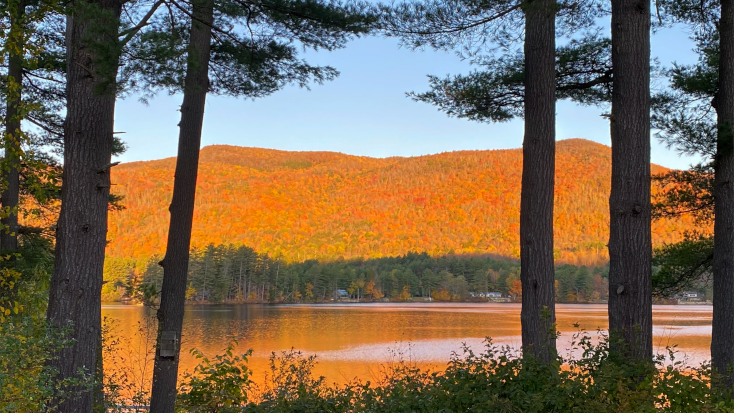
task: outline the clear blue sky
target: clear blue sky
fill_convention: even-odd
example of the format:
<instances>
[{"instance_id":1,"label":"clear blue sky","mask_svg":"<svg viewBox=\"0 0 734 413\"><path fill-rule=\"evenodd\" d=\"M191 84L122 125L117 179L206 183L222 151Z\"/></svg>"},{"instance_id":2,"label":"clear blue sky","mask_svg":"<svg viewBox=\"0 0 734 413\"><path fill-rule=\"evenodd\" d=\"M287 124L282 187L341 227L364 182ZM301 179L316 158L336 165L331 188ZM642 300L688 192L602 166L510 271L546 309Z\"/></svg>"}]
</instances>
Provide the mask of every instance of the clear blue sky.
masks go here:
<instances>
[{"instance_id":1,"label":"clear blue sky","mask_svg":"<svg viewBox=\"0 0 734 413\"><path fill-rule=\"evenodd\" d=\"M424 91L428 89L427 74L440 75L466 73L472 70L468 63L449 53L432 51L413 51L399 47L397 40L369 37L356 40L343 49L333 52L309 53L305 55L312 64L332 65L342 72L338 79L323 85L315 85L309 90L289 87L270 96L254 101L209 95L201 145L222 144L300 151L324 150L376 157L423 155L457 150L519 148L524 134L522 120L496 124L479 123L448 117L431 105L415 102L405 96L407 91ZM163 92L144 106L134 96L117 102L115 130L127 132L122 137L130 147L119 159L124 162L165 158L175 156L177 147L180 95L169 96ZM583 138L610 145L608 121L600 116L602 109L579 106L569 102L559 102L557 106L557 139ZM693 46L682 29L670 29L653 35L653 54L666 66L671 62L694 63L697 56L690 50ZM652 146L652 162L674 168L685 168L696 160L679 156L653 139Z\"/></svg>"}]
</instances>

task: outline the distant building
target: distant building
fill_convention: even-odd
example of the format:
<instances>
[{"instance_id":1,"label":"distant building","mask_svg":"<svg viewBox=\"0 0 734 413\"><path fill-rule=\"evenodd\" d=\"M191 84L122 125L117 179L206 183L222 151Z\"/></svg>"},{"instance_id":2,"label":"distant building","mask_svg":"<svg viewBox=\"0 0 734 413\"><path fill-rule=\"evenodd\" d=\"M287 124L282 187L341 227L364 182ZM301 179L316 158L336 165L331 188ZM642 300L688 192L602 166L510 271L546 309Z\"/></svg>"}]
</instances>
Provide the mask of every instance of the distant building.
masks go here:
<instances>
[{"instance_id":1,"label":"distant building","mask_svg":"<svg viewBox=\"0 0 734 413\"><path fill-rule=\"evenodd\" d=\"M350 298L350 296L349 292L343 289L336 289L334 293L334 298L335 300L348 299Z\"/></svg>"},{"instance_id":2,"label":"distant building","mask_svg":"<svg viewBox=\"0 0 734 413\"><path fill-rule=\"evenodd\" d=\"M204 290L200 292L199 292L194 296L194 300L197 301L208 301L209 299L210 294L208 290Z\"/></svg>"},{"instance_id":3,"label":"distant building","mask_svg":"<svg viewBox=\"0 0 734 413\"><path fill-rule=\"evenodd\" d=\"M702 295L695 291L684 291L676 296L679 303L690 303L701 302L703 299Z\"/></svg>"},{"instance_id":4,"label":"distant building","mask_svg":"<svg viewBox=\"0 0 734 413\"><path fill-rule=\"evenodd\" d=\"M478 293L474 292L470 292L471 297L478 298L483 298L491 302L509 302L511 298L503 298L501 292L482 292Z\"/></svg>"},{"instance_id":5,"label":"distant building","mask_svg":"<svg viewBox=\"0 0 734 413\"><path fill-rule=\"evenodd\" d=\"M470 292L471 297L491 298L502 298L502 293L500 292L482 292L478 293L474 292Z\"/></svg>"}]
</instances>

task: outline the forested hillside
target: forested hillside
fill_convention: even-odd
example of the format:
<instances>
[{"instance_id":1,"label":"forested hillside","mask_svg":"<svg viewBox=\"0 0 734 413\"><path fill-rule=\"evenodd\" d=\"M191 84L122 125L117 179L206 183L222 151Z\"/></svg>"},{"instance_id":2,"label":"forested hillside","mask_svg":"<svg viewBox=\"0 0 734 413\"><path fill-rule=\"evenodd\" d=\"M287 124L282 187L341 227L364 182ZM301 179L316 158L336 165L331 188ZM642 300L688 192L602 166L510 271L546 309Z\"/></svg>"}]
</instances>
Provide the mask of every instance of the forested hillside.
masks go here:
<instances>
[{"instance_id":1,"label":"forested hillside","mask_svg":"<svg viewBox=\"0 0 734 413\"><path fill-rule=\"evenodd\" d=\"M293 152L229 146L211 146L202 149L192 244L194 248L224 244L241 244L290 262L311 259L327 261L339 258L375 258L404 255L409 252L427 252L432 255L452 253L459 255L487 253L517 258L519 253L519 200L522 156L520 150L464 151L408 158L398 157L379 159L326 152ZM607 261L608 219L608 201L610 186L611 149L603 145L579 139L559 141L557 152L555 226L556 259L558 263L597 265ZM122 258L146 258L164 252L175 159L169 159L123 164L113 169L114 193L124 196L125 209L110 214L108 256ZM655 220L653 230L654 244L678 241L692 220ZM653 165L653 174L665 169Z\"/></svg>"}]
</instances>

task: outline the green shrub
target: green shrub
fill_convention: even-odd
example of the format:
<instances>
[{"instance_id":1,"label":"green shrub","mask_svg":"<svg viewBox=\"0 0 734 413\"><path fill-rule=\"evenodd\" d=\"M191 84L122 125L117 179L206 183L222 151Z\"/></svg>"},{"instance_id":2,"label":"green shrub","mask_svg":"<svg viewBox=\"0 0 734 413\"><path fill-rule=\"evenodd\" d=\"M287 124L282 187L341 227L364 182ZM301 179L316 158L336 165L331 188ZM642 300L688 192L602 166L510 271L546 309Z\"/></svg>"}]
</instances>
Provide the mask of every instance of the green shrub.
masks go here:
<instances>
[{"instance_id":1,"label":"green shrub","mask_svg":"<svg viewBox=\"0 0 734 413\"><path fill-rule=\"evenodd\" d=\"M338 413L489 412L639 413L652 412L691 413L734 413L734 404L729 393L720 393L710 388L710 366L689 367L676 358L675 349L669 349L666 357L660 356L650 363L642 365L622 363L610 355L607 337L600 334L599 344L594 344L588 334L581 332L574 336L573 349L580 357L564 359L559 357L550 366L522 356L510 347L497 346L487 339L484 349L478 353L465 346L459 354L453 354L444 371L428 372L407 361L398 361L384 369L382 378L376 382L355 382L344 385L328 385L323 377L314 376L315 356L306 357L295 351L273 353L265 384L259 390L250 382L248 375L240 376L237 372L248 371L245 366L234 370L231 346L220 363L204 362L197 370L199 387L188 385L188 393L182 393L182 411L200 412ZM241 392L231 390L239 382L243 386Z\"/></svg>"},{"instance_id":2,"label":"green shrub","mask_svg":"<svg viewBox=\"0 0 734 413\"><path fill-rule=\"evenodd\" d=\"M0 412L32 412L53 411L57 401L72 396L77 392L87 390L93 386L94 381L90 374L80 372L76 377L58 378L55 370L47 365L48 361L62 348L72 343L65 338L69 332L48 327L45 320L22 314L5 319L0 325Z\"/></svg>"},{"instance_id":3,"label":"green shrub","mask_svg":"<svg viewBox=\"0 0 734 413\"><path fill-rule=\"evenodd\" d=\"M48 285L53 263L52 245L48 239L33 234L22 237L18 251L0 257L0 412L31 412L52 411L56 401L71 394L67 393L92 386L92 378L81 371L77 377L58 379L55 371L46 364L58 350L72 343L66 338L68 331L49 327L45 319L48 296Z\"/></svg>"},{"instance_id":4,"label":"green shrub","mask_svg":"<svg viewBox=\"0 0 734 413\"><path fill-rule=\"evenodd\" d=\"M232 341L223 354L210 359L197 349L190 352L201 361L192 374L186 374L180 387L177 402L177 411L186 412L225 413L242 411L243 406L247 403L250 384L250 371L246 365L247 359L252 354L251 350L242 355L234 355L236 341Z\"/></svg>"},{"instance_id":5,"label":"green shrub","mask_svg":"<svg viewBox=\"0 0 734 413\"><path fill-rule=\"evenodd\" d=\"M259 390L256 396L257 401L248 405L246 411L276 413L337 412L344 412L351 411L360 393L358 385L336 386L328 386L324 377L317 377L312 373L317 361L315 356L304 357L302 353L291 350L278 353L272 353L269 363L269 368L263 388Z\"/></svg>"}]
</instances>

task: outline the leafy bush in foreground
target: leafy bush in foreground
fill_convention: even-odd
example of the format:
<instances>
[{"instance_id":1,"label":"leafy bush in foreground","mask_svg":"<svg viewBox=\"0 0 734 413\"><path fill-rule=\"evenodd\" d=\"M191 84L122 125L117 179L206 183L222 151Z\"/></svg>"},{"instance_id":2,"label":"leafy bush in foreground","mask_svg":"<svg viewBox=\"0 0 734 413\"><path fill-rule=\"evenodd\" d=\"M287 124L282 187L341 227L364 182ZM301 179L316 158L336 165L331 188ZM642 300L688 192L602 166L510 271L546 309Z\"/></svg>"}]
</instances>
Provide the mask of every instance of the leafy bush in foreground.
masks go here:
<instances>
[{"instance_id":1,"label":"leafy bush in foreground","mask_svg":"<svg viewBox=\"0 0 734 413\"><path fill-rule=\"evenodd\" d=\"M572 412L576 413L667 412L734 412L734 403L729 393L723 394L710 387L710 369L706 364L693 369L677 359L673 350L648 365L632 366L615 362L608 350L608 340L602 336L599 344L593 344L588 334L580 333L575 336L574 350L582 355L577 358L558 358L550 366L520 357L518 352L508 347L497 346L488 339L482 352L477 353L465 346L461 354L454 354L444 371L436 372L425 371L408 362L400 361L386 370L383 378L376 383L357 381L343 386L326 384L323 377L314 377L312 373L316 359L291 351L272 355L267 383L261 389L249 381L249 372L244 368L237 382L243 386L244 393L237 393L234 399L227 401L220 399L218 404L207 403L203 410L191 406L191 393L184 387L181 394L181 411L232 412L315 412L432 412ZM231 373L233 365L244 360L232 357L231 348L219 365ZM204 374L207 380L216 380L215 365L209 363L209 370L196 369L199 375ZM232 383L232 377L225 374L223 379ZM219 386L211 383L210 390Z\"/></svg>"},{"instance_id":2,"label":"leafy bush in foreground","mask_svg":"<svg viewBox=\"0 0 734 413\"><path fill-rule=\"evenodd\" d=\"M59 378L56 371L47 364L60 349L73 344L68 337L70 325L66 328L53 328L46 323L45 315L48 296L48 285L53 262L52 243L47 239L34 234L22 236L20 246L17 252L0 256L0 413L11 412L52 412L59 401L65 397L72 397L82 390L96 387L91 372L83 371L72 377Z\"/></svg>"}]
</instances>

